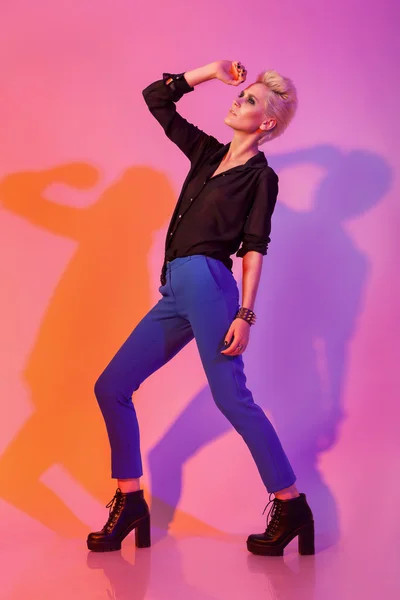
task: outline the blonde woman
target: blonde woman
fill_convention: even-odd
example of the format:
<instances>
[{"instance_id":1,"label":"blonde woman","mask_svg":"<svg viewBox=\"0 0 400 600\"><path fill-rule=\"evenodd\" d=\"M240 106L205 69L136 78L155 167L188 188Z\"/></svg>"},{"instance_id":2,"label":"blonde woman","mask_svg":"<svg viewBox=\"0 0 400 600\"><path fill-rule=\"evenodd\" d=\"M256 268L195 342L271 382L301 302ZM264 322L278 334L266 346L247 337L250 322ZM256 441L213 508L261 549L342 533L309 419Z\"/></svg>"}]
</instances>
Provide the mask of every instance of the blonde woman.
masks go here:
<instances>
[{"instance_id":1,"label":"blonde woman","mask_svg":"<svg viewBox=\"0 0 400 600\"><path fill-rule=\"evenodd\" d=\"M132 395L145 379L173 358L186 344L195 339L215 403L247 444L269 496L270 511L266 531L248 536L247 547L251 553L266 555L282 555L286 545L297 535L300 554L314 554L314 519L304 493L299 493L295 485L296 477L274 429L264 412L255 402L247 386L242 355L249 342L250 329L256 322L254 308L264 256L270 241L271 220L278 194L278 177L258 147L283 133L295 114L297 103L296 89L291 80L273 71L261 72L256 81L236 94L225 118L225 124L232 129L232 142L224 144L187 121L176 111L176 104L183 95L193 91L195 86L212 79L237 87L246 81L247 70L239 61L221 60L181 74L166 73L142 92L150 111L160 124L168 138L177 145L190 161L190 167L170 222L166 237L164 262L161 272L160 299L138 324L96 381L95 394L105 421L111 448L111 477L118 480L118 489L109 504L109 518L101 531L90 533L87 542L89 549L95 551L119 550L123 539L134 529L137 547L150 547L150 513L139 482L142 472L139 431ZM238 285L233 275L230 255L243 257L242 302L240 307Z\"/></svg>"}]
</instances>

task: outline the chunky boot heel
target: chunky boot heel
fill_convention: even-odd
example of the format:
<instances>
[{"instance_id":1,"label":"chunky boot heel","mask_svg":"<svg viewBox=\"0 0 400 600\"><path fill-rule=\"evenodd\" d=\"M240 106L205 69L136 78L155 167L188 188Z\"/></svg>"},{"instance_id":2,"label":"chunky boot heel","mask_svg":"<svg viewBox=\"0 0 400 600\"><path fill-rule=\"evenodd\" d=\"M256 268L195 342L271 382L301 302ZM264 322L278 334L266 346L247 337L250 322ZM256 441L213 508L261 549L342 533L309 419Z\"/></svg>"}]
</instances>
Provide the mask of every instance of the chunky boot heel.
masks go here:
<instances>
[{"instance_id":1,"label":"chunky boot heel","mask_svg":"<svg viewBox=\"0 0 400 600\"><path fill-rule=\"evenodd\" d=\"M298 536L298 550L300 555L311 555L315 554L314 535L315 537L314 528L314 520L301 529Z\"/></svg>"},{"instance_id":2,"label":"chunky boot heel","mask_svg":"<svg viewBox=\"0 0 400 600\"><path fill-rule=\"evenodd\" d=\"M301 555L315 554L314 543L314 523L312 511L308 504L304 493L300 493L299 497L294 498L287 500L281 500L277 498L271 499L265 508L264 513L269 503L273 503L267 516L267 521L271 514L271 518L264 533L248 535L247 543L247 548L252 554L271 556L282 556L284 552L284 548L298 535L298 548Z\"/></svg>"},{"instance_id":3,"label":"chunky boot heel","mask_svg":"<svg viewBox=\"0 0 400 600\"><path fill-rule=\"evenodd\" d=\"M115 551L121 549L121 543L130 532L135 528L135 543L138 548L146 547L150 547L150 518L149 509L143 494L143 490L139 490L134 492L124 493L118 488L113 498L106 506L110 511L108 520L101 531L90 533L87 539L87 546L89 550L97 552Z\"/></svg>"},{"instance_id":4,"label":"chunky boot heel","mask_svg":"<svg viewBox=\"0 0 400 600\"><path fill-rule=\"evenodd\" d=\"M141 548L151 547L150 521L150 517L145 517L140 521L136 527L135 532L135 543L136 547Z\"/></svg>"}]
</instances>

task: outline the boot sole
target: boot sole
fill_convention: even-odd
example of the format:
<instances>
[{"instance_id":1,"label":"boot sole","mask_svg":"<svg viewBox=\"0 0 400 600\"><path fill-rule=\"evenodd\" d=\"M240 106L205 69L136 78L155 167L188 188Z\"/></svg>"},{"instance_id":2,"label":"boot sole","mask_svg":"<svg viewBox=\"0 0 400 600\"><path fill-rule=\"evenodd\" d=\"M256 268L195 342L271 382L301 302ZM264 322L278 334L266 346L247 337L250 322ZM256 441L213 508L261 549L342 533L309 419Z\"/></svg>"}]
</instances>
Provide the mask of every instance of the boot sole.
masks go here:
<instances>
[{"instance_id":1,"label":"boot sole","mask_svg":"<svg viewBox=\"0 0 400 600\"><path fill-rule=\"evenodd\" d=\"M247 547L248 551L256 555L271 556L283 556L285 547L297 536L299 536L298 541L298 551L300 555L315 555L314 534L314 521L311 522L297 529L288 536L282 544L278 545L270 546L263 544L259 544L251 540L247 540Z\"/></svg>"},{"instance_id":2,"label":"boot sole","mask_svg":"<svg viewBox=\"0 0 400 600\"><path fill-rule=\"evenodd\" d=\"M151 546L150 525L150 517L146 516L128 527L120 537L112 542L98 541L87 539L87 546L89 550L96 552L106 552L121 550L121 543L130 532L135 528L135 544L137 548L145 548Z\"/></svg>"}]
</instances>

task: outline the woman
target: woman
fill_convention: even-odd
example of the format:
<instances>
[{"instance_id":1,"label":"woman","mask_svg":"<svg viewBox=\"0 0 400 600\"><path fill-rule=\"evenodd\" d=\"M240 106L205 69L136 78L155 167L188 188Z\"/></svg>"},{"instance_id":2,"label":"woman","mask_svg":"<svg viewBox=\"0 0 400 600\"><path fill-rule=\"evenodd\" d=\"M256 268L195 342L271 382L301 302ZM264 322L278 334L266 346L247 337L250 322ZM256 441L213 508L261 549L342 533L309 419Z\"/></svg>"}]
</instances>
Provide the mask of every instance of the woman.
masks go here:
<instances>
[{"instance_id":1,"label":"woman","mask_svg":"<svg viewBox=\"0 0 400 600\"><path fill-rule=\"evenodd\" d=\"M169 139L177 145L192 163L167 231L160 291L162 298L138 324L95 383L95 393L106 424L111 448L112 478L119 480L116 494L109 504L111 514L103 529L88 535L88 548L95 551L118 550L127 534L135 528L136 547L150 547L150 514L139 483L142 475L138 424L131 396L146 378L170 360L194 337L213 397L218 407L245 440L268 492L271 517L265 532L248 536L247 549L255 554L282 555L284 547L298 534L300 554L314 554L314 520L304 493L299 493L295 485L296 477L272 425L247 388L242 355L248 345L250 328L255 322L254 305L260 277L263 257L270 241L271 219L278 193L278 179L258 145L281 135L293 117L297 106L296 90L291 81L272 70L262 73L255 83L238 93L224 121L233 129L233 140L225 145L187 121L177 113L175 103L198 84L215 78L229 85L238 86L246 80L246 69L238 62L219 61L181 74L164 73L163 78L150 85L142 92L149 110L160 123ZM233 275L231 255L236 252L236 256L243 257L242 307L239 306L239 290Z\"/></svg>"}]
</instances>

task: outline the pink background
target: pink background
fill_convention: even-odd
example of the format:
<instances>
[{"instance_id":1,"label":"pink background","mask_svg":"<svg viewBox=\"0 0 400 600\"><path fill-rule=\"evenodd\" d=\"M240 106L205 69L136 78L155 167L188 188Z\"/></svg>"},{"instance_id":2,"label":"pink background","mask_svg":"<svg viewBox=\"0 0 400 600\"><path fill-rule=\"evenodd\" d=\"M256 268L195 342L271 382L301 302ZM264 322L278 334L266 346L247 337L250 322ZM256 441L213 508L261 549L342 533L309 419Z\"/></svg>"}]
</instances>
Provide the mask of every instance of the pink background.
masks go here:
<instances>
[{"instance_id":1,"label":"pink background","mask_svg":"<svg viewBox=\"0 0 400 600\"><path fill-rule=\"evenodd\" d=\"M360 1L253 2L145 3L111 0L58 2L18 0L2 4L0 47L2 59L0 174L1 306L0 509L4 531L12 525L17 541L30 534L75 539L84 546L86 532L103 525L106 504L116 489L109 477L109 449L105 429L93 392L95 379L139 320L157 301L165 231L189 164L150 115L140 91L166 71L179 73L218 59L240 60L248 70L248 83L263 69L273 68L295 80L299 96L299 112L284 136L261 148L280 177L280 194L256 303L257 320L244 358L249 388L275 426L297 474L299 490L305 492L314 512L321 550L346 541L348 552L377 553L376 537L369 529L378 517L379 547L394 549L400 521L394 516L400 501L399 466L399 244L398 7L394 1L366 5ZM171 532L206 537L246 534L263 525L262 511L268 498L245 444L214 405L194 342L144 383L134 397L141 429L145 494L154 501L154 526L163 529L176 506ZM231 130L222 122L237 89L212 80L179 101L178 112L225 143L231 140ZM390 554L380 568L388 587L392 583ZM25 564L7 570L9 587ZM241 259L234 258L234 273L241 287ZM344 592L336 580L331 594ZM373 582L365 588L373 596Z\"/></svg>"}]
</instances>

